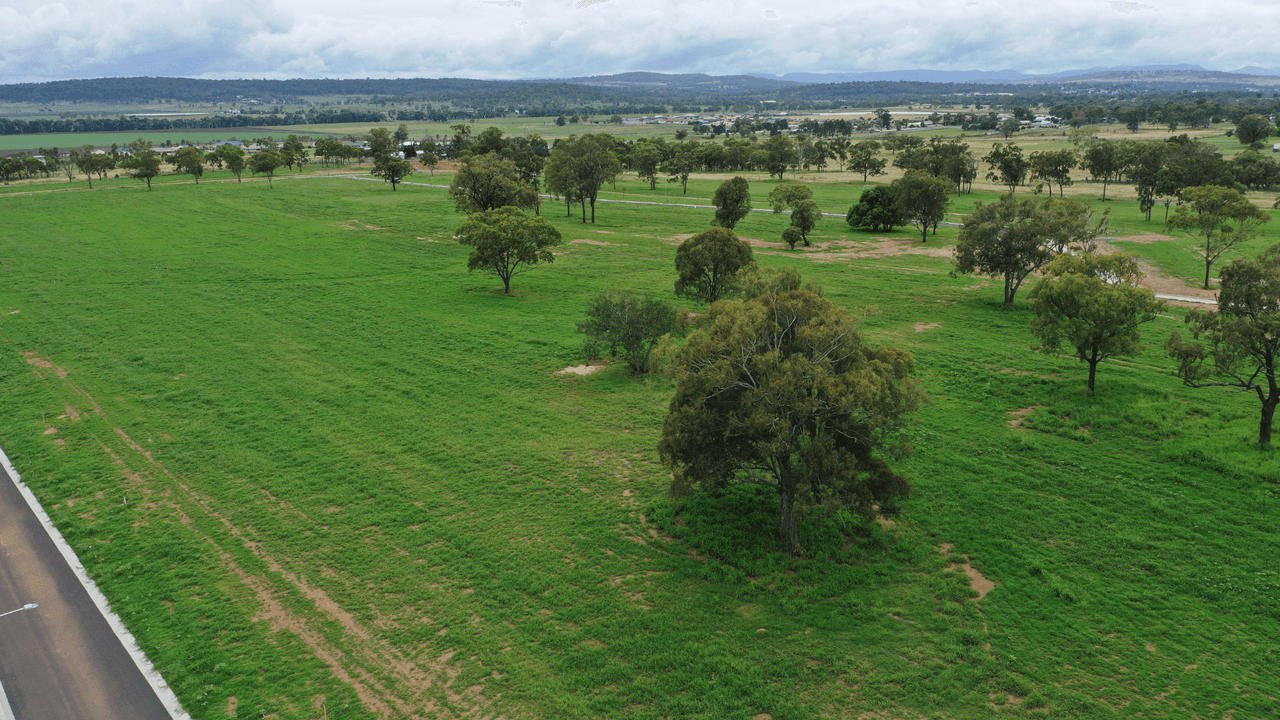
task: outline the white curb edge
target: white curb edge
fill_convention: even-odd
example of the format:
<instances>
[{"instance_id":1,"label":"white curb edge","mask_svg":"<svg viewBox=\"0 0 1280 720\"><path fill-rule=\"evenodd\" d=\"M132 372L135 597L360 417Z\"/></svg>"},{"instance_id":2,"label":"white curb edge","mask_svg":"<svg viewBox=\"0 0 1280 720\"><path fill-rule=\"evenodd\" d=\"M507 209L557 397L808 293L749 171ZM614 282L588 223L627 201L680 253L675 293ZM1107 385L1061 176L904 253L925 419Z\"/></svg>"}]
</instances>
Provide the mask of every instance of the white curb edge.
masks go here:
<instances>
[{"instance_id":1,"label":"white curb edge","mask_svg":"<svg viewBox=\"0 0 1280 720\"><path fill-rule=\"evenodd\" d=\"M0 720L16 720L2 685L0 683Z\"/></svg>"},{"instance_id":2,"label":"white curb edge","mask_svg":"<svg viewBox=\"0 0 1280 720\"><path fill-rule=\"evenodd\" d=\"M183 709L176 695L143 652L136 640L119 617L110 607L109 602L89 576L73 550L65 540L28 486L24 483L5 452L0 447L0 461L33 512L38 518L55 545L112 629L173 720L192 720L190 715ZM0 720L4 718L3 710L0 710Z\"/></svg>"}]
</instances>

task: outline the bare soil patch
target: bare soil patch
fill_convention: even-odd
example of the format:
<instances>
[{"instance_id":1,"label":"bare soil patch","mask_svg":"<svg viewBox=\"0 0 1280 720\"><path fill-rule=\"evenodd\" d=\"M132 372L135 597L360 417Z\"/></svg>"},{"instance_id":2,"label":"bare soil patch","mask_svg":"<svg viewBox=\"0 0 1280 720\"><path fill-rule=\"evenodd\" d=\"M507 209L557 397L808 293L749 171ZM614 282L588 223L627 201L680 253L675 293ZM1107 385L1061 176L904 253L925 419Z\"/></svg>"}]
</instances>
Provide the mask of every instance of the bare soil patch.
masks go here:
<instances>
[{"instance_id":1,"label":"bare soil patch","mask_svg":"<svg viewBox=\"0 0 1280 720\"><path fill-rule=\"evenodd\" d=\"M1011 417L1008 423L1009 427L1016 430L1021 429L1021 424L1024 419L1042 406L1032 406L1007 412Z\"/></svg>"},{"instance_id":2,"label":"bare soil patch","mask_svg":"<svg viewBox=\"0 0 1280 720\"><path fill-rule=\"evenodd\" d=\"M921 322L915 324L914 327L915 332L920 333L941 327L941 324L936 322L926 324L926 323Z\"/></svg>"},{"instance_id":3,"label":"bare soil patch","mask_svg":"<svg viewBox=\"0 0 1280 720\"><path fill-rule=\"evenodd\" d=\"M606 369L607 365L578 365L568 367L556 372L557 375L589 375L600 371Z\"/></svg>"},{"instance_id":4,"label":"bare soil patch","mask_svg":"<svg viewBox=\"0 0 1280 720\"><path fill-rule=\"evenodd\" d=\"M387 228L378 226L374 226L357 219L352 219L333 223L334 226L349 230L365 229L374 230L382 230Z\"/></svg>"},{"instance_id":5,"label":"bare soil patch","mask_svg":"<svg viewBox=\"0 0 1280 720\"><path fill-rule=\"evenodd\" d=\"M1139 259L1138 264L1144 276L1140 283L1143 287L1147 287L1157 293L1180 295L1210 299L1215 299L1217 294L1215 290L1189 285L1180 279L1169 277L1150 264L1143 260ZM1120 248L1105 242L1098 242L1098 252L1109 253L1119 252ZM1173 239L1166 236L1152 235L1152 237L1163 239ZM1130 241L1134 239L1126 237L1122 240ZM1180 305L1194 306L1193 304L1181 303ZM1174 304L1180 304L1175 301L1170 301Z\"/></svg>"},{"instance_id":6,"label":"bare soil patch","mask_svg":"<svg viewBox=\"0 0 1280 720\"><path fill-rule=\"evenodd\" d=\"M23 354L29 364L41 369L52 371L59 378L67 378L68 371L38 356L33 352L28 352ZM37 375L42 378L45 376L37 370Z\"/></svg>"},{"instance_id":7,"label":"bare soil patch","mask_svg":"<svg viewBox=\"0 0 1280 720\"><path fill-rule=\"evenodd\" d=\"M627 245L624 243L614 243L591 239L575 239L569 241L568 244L584 244L598 246L612 246Z\"/></svg>"}]
</instances>

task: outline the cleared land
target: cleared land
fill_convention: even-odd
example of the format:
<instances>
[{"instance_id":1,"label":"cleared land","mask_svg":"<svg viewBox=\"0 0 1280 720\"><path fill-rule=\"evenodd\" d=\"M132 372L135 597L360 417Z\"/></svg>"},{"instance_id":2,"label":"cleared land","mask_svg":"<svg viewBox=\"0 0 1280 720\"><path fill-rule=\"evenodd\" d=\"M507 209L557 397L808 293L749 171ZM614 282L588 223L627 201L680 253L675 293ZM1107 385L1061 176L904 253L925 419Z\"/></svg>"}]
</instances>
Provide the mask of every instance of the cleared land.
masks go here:
<instances>
[{"instance_id":1,"label":"cleared land","mask_svg":"<svg viewBox=\"0 0 1280 720\"><path fill-rule=\"evenodd\" d=\"M676 238L706 227L710 210L605 204L587 226L550 201L542 208L566 236L554 264L517 277L507 297L496 279L465 272L466 249L451 239L461 221L443 190L318 177L242 183L179 183L0 196L14 232L0 237L0 373L5 404L0 441L140 641L195 717L809 717L1165 716L1266 717L1280 713L1275 637L1280 636L1280 574L1275 569L1280 486L1274 455L1255 450L1257 399L1181 388L1158 344L1182 322L1176 307L1146 331L1154 347L1141 357L1102 366L1098 397L1087 397L1080 363L1032 353L1026 306L1004 311L994 282L948 275L952 229L921 245L911 229L885 236L853 232L837 218L822 221L812 250L791 252L778 239L787 217L754 213L739 226L765 263L796 267L837 303L861 314L869 337L912 350L931 401L913 431L916 454L903 464L917 491L894 525L829 524L805 530L806 560L778 555L768 534L769 500L744 491L672 504L654 450L671 385L630 377L621 366L586 376L558 372L584 362L575 328L589 295L613 287L670 294ZM1131 246L1163 273L1195 279L1195 258L1180 241L1142 242L1160 223L1139 223L1134 202L1115 202ZM815 190L825 212L844 212L858 188L830 183ZM618 182L617 197L660 197L632 178ZM691 180L689 198L708 198L718 179ZM759 204L772 184L752 183Z\"/></svg>"}]
</instances>

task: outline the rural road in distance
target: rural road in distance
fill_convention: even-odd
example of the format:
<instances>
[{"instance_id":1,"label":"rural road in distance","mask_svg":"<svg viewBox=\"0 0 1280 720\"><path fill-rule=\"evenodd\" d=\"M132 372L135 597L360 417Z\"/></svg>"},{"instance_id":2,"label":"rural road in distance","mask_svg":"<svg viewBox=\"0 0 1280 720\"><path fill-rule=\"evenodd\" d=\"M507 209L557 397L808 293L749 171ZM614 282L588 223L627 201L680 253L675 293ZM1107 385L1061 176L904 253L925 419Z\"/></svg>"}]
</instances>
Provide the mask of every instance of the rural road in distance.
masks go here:
<instances>
[{"instance_id":1,"label":"rural road in distance","mask_svg":"<svg viewBox=\"0 0 1280 720\"><path fill-rule=\"evenodd\" d=\"M0 617L0 680L16 720L171 720L171 716L25 500L5 468L0 468L0 614L37 602L39 607Z\"/></svg>"}]
</instances>

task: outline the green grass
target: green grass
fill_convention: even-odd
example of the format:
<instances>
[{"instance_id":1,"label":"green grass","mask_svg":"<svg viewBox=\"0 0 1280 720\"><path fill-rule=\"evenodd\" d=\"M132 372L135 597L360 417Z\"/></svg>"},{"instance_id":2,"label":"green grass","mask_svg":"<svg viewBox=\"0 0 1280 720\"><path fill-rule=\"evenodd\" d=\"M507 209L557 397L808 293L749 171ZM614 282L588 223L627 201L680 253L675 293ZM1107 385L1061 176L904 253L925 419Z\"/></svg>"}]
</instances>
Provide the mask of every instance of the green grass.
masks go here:
<instances>
[{"instance_id":1,"label":"green grass","mask_svg":"<svg viewBox=\"0 0 1280 720\"><path fill-rule=\"evenodd\" d=\"M271 130L253 127L239 127L214 130L183 130L83 133L61 133L14 135L0 135L0 152L28 151L33 154L41 147L59 147L64 153L69 149L89 144L100 148L108 148L113 144L124 146L141 137L159 147L169 142L176 146L185 143L209 143L233 139L246 140L267 135Z\"/></svg>"},{"instance_id":2,"label":"green grass","mask_svg":"<svg viewBox=\"0 0 1280 720\"><path fill-rule=\"evenodd\" d=\"M794 266L838 304L863 314L868 337L912 350L931 401L912 430L916 454L901 464L916 486L903 518L890 528L845 521L805 527L806 559L778 555L767 532L771 498L746 491L670 502L654 449L671 387L668 380L631 378L620 365L587 378L554 374L583 360L574 327L590 294L614 287L670 294L676 236L706 228L712 211L602 203L588 226L547 202L543 212L571 239L613 244L566 244L553 264L516 277L509 297L496 278L469 273L453 232L461 222L443 190L334 179L260 183L176 183L0 198L13 232L0 237L0 376L5 405L0 442L194 717L223 718L233 696L239 717L449 717L470 711L509 717L924 717L1263 717L1280 713L1278 665L1280 474L1274 454L1256 450L1257 399L1181 388L1158 345L1181 324L1178 310L1148 326L1153 348L1128 362L1103 364L1096 398L1085 394L1082 364L1029 351L1028 309L1001 310L999 286L979 278L949 277L947 259L920 255L833 257L757 247L760 263ZM949 563L965 558L998 585L981 603ZM777 239L787 218L757 212L738 226L742 236ZM818 186L824 211L844 212L857 187ZM829 217L818 227L819 240L871 240ZM719 180L692 180L689 196L708 197ZM659 195L628 179L618 192ZM1014 430L1008 412L1035 407ZM761 204L769 183L752 183Z\"/></svg>"}]
</instances>

